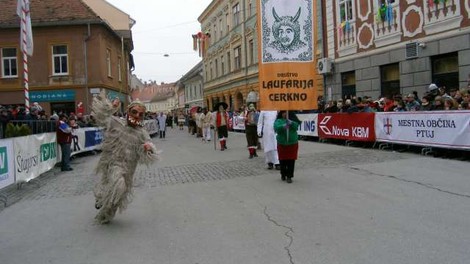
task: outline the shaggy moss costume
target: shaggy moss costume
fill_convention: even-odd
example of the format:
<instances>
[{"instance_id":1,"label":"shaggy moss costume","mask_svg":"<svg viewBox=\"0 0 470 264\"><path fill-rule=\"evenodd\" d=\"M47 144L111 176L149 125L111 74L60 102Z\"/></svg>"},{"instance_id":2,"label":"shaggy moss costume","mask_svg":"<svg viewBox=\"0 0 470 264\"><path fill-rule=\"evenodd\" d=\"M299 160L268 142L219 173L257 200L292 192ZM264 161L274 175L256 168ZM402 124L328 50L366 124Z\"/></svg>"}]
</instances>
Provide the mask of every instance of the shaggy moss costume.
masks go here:
<instances>
[{"instance_id":1,"label":"shaggy moss costume","mask_svg":"<svg viewBox=\"0 0 470 264\"><path fill-rule=\"evenodd\" d=\"M123 211L131 200L133 183L133 176L138 163L149 165L159 158L156 148L151 142L149 134L143 127L142 120L132 118L131 114L131 110L140 107L145 111L145 106L139 102L132 102L128 108L128 118L125 120L113 115L118 109L106 97L103 93L93 99L92 111L97 123L104 128L104 139L102 147L102 154L96 169L96 173L101 175L101 179L96 185L94 191L96 202L95 206L99 211L95 218L98 223L103 224L107 223L113 219L117 210ZM147 144L147 150L143 145Z\"/></svg>"}]
</instances>

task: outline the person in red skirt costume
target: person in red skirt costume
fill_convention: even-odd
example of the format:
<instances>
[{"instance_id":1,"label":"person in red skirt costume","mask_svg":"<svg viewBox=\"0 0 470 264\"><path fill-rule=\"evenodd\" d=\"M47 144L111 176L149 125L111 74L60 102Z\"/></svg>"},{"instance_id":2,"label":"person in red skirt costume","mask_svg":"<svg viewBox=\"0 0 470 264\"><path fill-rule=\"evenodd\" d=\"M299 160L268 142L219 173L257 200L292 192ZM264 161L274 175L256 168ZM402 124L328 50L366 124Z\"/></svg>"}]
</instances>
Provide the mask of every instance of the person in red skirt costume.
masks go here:
<instances>
[{"instance_id":1,"label":"person in red skirt costume","mask_svg":"<svg viewBox=\"0 0 470 264\"><path fill-rule=\"evenodd\" d=\"M258 157L257 153L256 152L258 144L257 125L258 123L259 113L256 109L254 103L250 103L247 114L246 113L245 124L245 131L249 153L249 158L251 159L254 157Z\"/></svg>"},{"instance_id":2,"label":"person in red skirt costume","mask_svg":"<svg viewBox=\"0 0 470 264\"><path fill-rule=\"evenodd\" d=\"M227 147L226 142L228 135L228 122L229 118L228 114L226 110L228 106L227 104L223 102L219 102L219 103L215 105L214 110L217 111L215 119L216 126L221 149L219 150L223 151L228 148Z\"/></svg>"},{"instance_id":3,"label":"person in red skirt costume","mask_svg":"<svg viewBox=\"0 0 470 264\"><path fill-rule=\"evenodd\" d=\"M286 181L288 183L292 183L292 179L294 175L295 162L298 156L298 136L297 131L298 127L301 123L297 116L293 112L281 111L280 110L274 123L274 129L277 134L276 138L277 140L277 147L280 165L281 179Z\"/></svg>"}]
</instances>

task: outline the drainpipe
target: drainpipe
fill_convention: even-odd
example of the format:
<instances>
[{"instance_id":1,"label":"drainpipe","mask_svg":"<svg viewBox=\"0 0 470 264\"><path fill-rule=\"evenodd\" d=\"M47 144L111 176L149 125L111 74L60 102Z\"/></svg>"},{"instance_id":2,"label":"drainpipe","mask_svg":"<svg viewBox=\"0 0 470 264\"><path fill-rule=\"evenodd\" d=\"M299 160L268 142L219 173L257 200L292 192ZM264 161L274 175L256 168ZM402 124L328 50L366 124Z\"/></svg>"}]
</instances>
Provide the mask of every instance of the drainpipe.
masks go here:
<instances>
[{"instance_id":1,"label":"drainpipe","mask_svg":"<svg viewBox=\"0 0 470 264\"><path fill-rule=\"evenodd\" d=\"M242 33L244 45L245 69L245 90L247 91L247 95L249 93L248 88L247 90L248 82L248 60L247 62L248 55L247 57L248 52L247 47L246 40L246 5L245 1L242 1L242 10L243 14L242 29ZM231 110L236 110L234 109L233 109Z\"/></svg>"},{"instance_id":2,"label":"drainpipe","mask_svg":"<svg viewBox=\"0 0 470 264\"><path fill-rule=\"evenodd\" d=\"M326 57L328 46L327 48L327 44L325 40L326 39L326 35L323 29L323 25L326 25L326 19L324 5L323 7L322 1L318 1L317 3L317 7L320 11L319 13L317 10L318 17L316 22L318 30L317 36L321 38L322 52L321 57ZM327 82L328 80L326 74L323 74L323 88L324 86L323 92L323 96L324 100L327 100L328 90Z\"/></svg>"},{"instance_id":3,"label":"drainpipe","mask_svg":"<svg viewBox=\"0 0 470 264\"><path fill-rule=\"evenodd\" d=\"M121 75L120 90L120 94L122 94L123 85L123 76L122 72L123 72L122 66L124 59L124 41L122 35L121 38L121 58L120 67L120 71L118 76ZM127 78L128 74L126 69L126 80ZM126 99L128 99L126 95L125 98ZM126 91L127 93L127 88ZM127 69L127 67L125 68Z\"/></svg>"},{"instance_id":4,"label":"drainpipe","mask_svg":"<svg viewBox=\"0 0 470 264\"><path fill-rule=\"evenodd\" d=\"M84 70L85 78L85 82L86 98L86 102L85 104L86 110L85 114L90 113L89 108L89 96L88 77L88 64L87 53L88 55L87 47L87 43L91 37L91 32L90 23L88 23L87 26L87 35L85 39L84 40L84 58L85 72Z\"/></svg>"}]
</instances>

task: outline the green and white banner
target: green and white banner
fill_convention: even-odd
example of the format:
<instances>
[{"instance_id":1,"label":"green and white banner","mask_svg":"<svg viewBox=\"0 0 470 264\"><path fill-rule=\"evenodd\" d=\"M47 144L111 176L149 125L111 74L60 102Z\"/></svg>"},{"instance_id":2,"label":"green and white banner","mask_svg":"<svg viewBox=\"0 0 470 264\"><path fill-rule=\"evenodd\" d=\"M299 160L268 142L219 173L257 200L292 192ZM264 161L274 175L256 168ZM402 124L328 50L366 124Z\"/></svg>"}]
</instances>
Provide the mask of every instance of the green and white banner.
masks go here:
<instances>
[{"instance_id":1,"label":"green and white banner","mask_svg":"<svg viewBox=\"0 0 470 264\"><path fill-rule=\"evenodd\" d=\"M19 182L25 181L27 182L52 169L58 161L58 153L57 148L56 133L45 133L43 134L32 135L28 136L15 138L13 139L14 151L14 160L16 168L16 181Z\"/></svg>"},{"instance_id":2,"label":"green and white banner","mask_svg":"<svg viewBox=\"0 0 470 264\"><path fill-rule=\"evenodd\" d=\"M14 161L13 152L13 140L9 139L2 139L0 142L0 189L1 189L14 183L15 181Z\"/></svg>"}]
</instances>

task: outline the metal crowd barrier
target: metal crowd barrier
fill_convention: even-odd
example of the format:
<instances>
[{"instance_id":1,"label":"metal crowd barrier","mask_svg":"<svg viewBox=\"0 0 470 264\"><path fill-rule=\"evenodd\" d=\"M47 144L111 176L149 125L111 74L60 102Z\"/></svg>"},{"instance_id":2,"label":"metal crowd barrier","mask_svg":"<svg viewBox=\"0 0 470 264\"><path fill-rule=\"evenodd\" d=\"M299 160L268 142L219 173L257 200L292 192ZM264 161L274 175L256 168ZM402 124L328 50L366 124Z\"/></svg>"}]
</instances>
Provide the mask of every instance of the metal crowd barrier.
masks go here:
<instances>
[{"instance_id":1,"label":"metal crowd barrier","mask_svg":"<svg viewBox=\"0 0 470 264\"><path fill-rule=\"evenodd\" d=\"M31 130L32 134L38 134L52 132L56 132L57 121L41 120L11 120L10 122L14 124L15 125L21 125L26 124Z\"/></svg>"}]
</instances>

